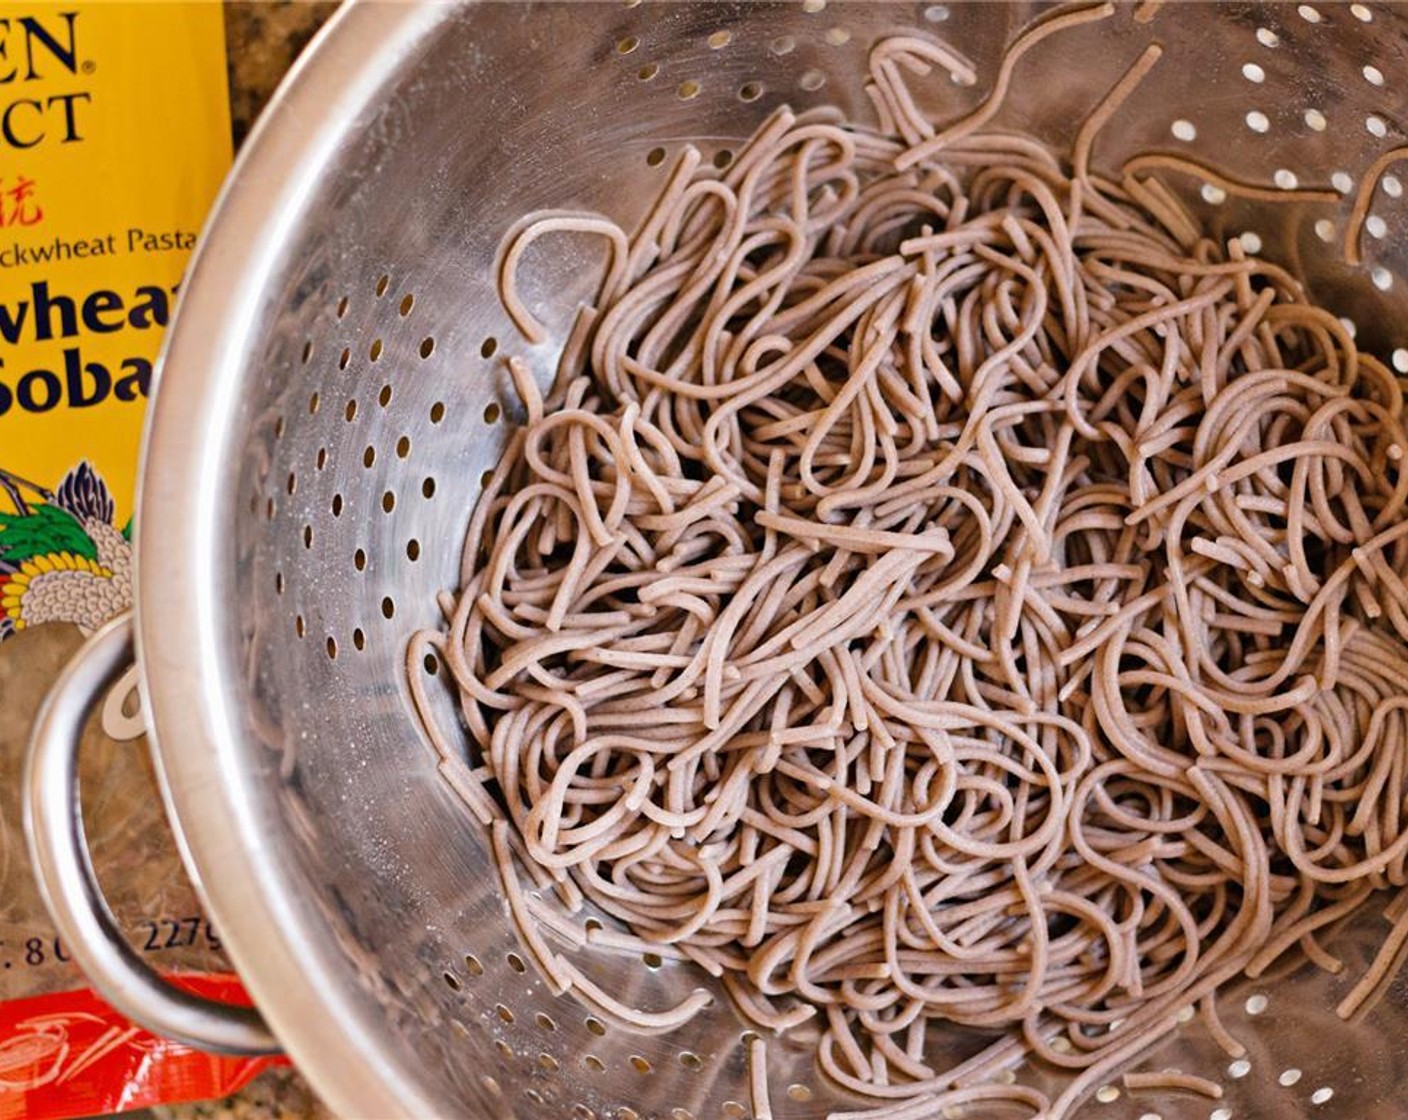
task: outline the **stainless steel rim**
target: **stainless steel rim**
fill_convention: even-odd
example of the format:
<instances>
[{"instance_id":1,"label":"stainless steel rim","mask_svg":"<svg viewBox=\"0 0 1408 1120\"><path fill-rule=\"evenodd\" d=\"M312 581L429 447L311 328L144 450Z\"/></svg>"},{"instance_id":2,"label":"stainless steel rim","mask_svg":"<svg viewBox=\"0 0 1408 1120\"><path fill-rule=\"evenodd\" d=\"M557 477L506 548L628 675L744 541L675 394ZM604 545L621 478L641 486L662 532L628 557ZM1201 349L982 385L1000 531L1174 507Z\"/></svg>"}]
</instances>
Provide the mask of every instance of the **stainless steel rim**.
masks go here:
<instances>
[{"instance_id":1,"label":"stainless steel rim","mask_svg":"<svg viewBox=\"0 0 1408 1120\"><path fill-rule=\"evenodd\" d=\"M144 440L136 528L138 649L152 744L166 807L184 859L247 988L296 1063L315 1071L339 1070L337 1079L315 1077L315 1090L340 1116L425 1117L435 1110L413 1085L401 1082L374 1036L340 1026L336 962L323 946L289 937L291 894L280 882L280 860L269 847L252 800L237 794L247 776L231 764L230 717L215 704L192 701L221 695L201 680L232 671L213 633L212 596L217 590L216 515L239 456L219 418L235 405L231 392L247 335L259 319L269 271L290 226L297 224L328 148L375 102L381 77L394 72L438 15L433 4L350 4L329 21L305 55L288 78L254 129L207 222L163 354ZM198 870L223 867L237 873L201 877ZM259 937L259 930L282 930L281 936Z\"/></svg>"}]
</instances>

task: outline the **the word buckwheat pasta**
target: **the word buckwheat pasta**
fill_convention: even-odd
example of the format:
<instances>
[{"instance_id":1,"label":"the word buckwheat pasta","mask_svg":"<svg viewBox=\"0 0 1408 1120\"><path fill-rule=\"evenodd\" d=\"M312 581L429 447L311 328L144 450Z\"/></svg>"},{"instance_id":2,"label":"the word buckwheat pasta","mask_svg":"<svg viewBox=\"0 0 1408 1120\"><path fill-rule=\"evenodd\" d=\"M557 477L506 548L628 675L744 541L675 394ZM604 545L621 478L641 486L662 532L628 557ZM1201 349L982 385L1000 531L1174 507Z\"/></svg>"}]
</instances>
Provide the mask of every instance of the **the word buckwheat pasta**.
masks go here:
<instances>
[{"instance_id":1,"label":"the word buckwheat pasta","mask_svg":"<svg viewBox=\"0 0 1408 1120\"><path fill-rule=\"evenodd\" d=\"M410 653L413 685L448 777L492 832L514 915L552 983L635 1026L677 1026L703 1003L649 1013L615 1004L532 931L573 926L518 883L510 853L572 907L584 897L626 924L635 940L721 976L743 1013L767 1030L814 1026L823 1073L899 1118L994 1099L1058 1118L1200 1008L1215 1038L1237 1052L1211 1001L1219 984L1295 951L1338 969L1319 935L1382 891L1408 884L1408 478L1401 383L1282 269L1207 238L1157 175L1204 173L1186 159L1143 157L1116 182L1091 171L1091 145L1159 51L1151 47L1081 131L1069 165L1030 139L986 130L1020 55L1063 27L1110 15L1103 5L1058 13L1012 46L992 94L971 117L940 126L922 116L907 86L935 69L972 76L955 51L917 35L882 40L870 56L875 129L824 112L775 112L721 172L687 147L634 236L598 216L553 213L513 230L501 255L505 304L530 338L544 331L512 286L528 243L564 230L603 236L607 276L595 305L580 312L546 400L523 361L509 362L527 414L476 507L446 631L419 635ZM458 684L473 757L433 726L417 674L428 643ZM930 1037L947 1023L991 1030L993 1046L954 1070L930 1065ZM1029 1056L1072 1073L1057 1100L993 1076ZM1402 906L1379 963L1340 1010L1352 1014L1381 992L1408 931ZM1127 1085L1218 1094L1201 1078L1136 1074ZM753 1043L753 1089L766 1108L765 1045Z\"/></svg>"}]
</instances>

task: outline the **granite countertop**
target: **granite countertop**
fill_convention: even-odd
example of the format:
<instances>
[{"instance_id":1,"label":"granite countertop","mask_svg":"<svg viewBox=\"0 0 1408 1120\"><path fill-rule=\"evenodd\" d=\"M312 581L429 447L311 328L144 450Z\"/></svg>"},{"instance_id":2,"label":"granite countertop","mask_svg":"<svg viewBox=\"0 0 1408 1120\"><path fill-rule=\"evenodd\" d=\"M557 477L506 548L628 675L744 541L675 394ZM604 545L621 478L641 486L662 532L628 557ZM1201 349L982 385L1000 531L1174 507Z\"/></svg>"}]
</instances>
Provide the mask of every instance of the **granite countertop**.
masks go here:
<instances>
[{"instance_id":1,"label":"granite countertop","mask_svg":"<svg viewBox=\"0 0 1408 1120\"><path fill-rule=\"evenodd\" d=\"M319 27L337 7L337 2L298 2L262 0L227 0L224 7L233 138L237 149L282 77ZM158 1107L144 1113L126 1114L125 1120L335 1120L293 1069L278 1069L265 1073L240 1092L226 1100Z\"/></svg>"},{"instance_id":2,"label":"granite countertop","mask_svg":"<svg viewBox=\"0 0 1408 1120\"><path fill-rule=\"evenodd\" d=\"M289 68L316 31L338 6L337 0L276 0L226 0L224 6L228 72L233 135L236 147L242 144L253 122Z\"/></svg>"},{"instance_id":3,"label":"granite countertop","mask_svg":"<svg viewBox=\"0 0 1408 1120\"><path fill-rule=\"evenodd\" d=\"M295 1071L284 1068L264 1073L239 1092L222 1100L175 1105L159 1106L143 1112L125 1114L113 1120L336 1120L332 1113L321 1103Z\"/></svg>"}]
</instances>

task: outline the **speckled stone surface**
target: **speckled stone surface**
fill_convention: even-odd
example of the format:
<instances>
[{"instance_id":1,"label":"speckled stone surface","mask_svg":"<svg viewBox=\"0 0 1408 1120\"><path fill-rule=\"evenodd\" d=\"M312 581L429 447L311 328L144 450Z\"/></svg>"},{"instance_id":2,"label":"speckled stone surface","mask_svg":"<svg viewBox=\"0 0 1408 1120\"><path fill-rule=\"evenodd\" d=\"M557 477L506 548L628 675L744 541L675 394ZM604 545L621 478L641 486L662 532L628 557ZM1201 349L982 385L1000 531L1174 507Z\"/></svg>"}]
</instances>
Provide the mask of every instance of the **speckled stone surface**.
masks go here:
<instances>
[{"instance_id":1,"label":"speckled stone surface","mask_svg":"<svg viewBox=\"0 0 1408 1120\"><path fill-rule=\"evenodd\" d=\"M270 0L227 0L224 6L233 137L237 148L289 67L320 26L337 7L337 2L274 2ZM226 1100L159 1107L144 1113L126 1114L125 1120L336 1120L294 1071L281 1069L267 1072L242 1091Z\"/></svg>"},{"instance_id":2,"label":"speckled stone surface","mask_svg":"<svg viewBox=\"0 0 1408 1120\"><path fill-rule=\"evenodd\" d=\"M290 1070L276 1070L262 1075L242 1091L224 1100L154 1108L148 1114L152 1120L336 1120L296 1073Z\"/></svg>"},{"instance_id":3,"label":"speckled stone surface","mask_svg":"<svg viewBox=\"0 0 1408 1120\"><path fill-rule=\"evenodd\" d=\"M293 62L322 24L339 5L334 1L314 0L295 2L284 0L227 0L224 6L233 133L236 146L242 143L252 124Z\"/></svg>"}]
</instances>

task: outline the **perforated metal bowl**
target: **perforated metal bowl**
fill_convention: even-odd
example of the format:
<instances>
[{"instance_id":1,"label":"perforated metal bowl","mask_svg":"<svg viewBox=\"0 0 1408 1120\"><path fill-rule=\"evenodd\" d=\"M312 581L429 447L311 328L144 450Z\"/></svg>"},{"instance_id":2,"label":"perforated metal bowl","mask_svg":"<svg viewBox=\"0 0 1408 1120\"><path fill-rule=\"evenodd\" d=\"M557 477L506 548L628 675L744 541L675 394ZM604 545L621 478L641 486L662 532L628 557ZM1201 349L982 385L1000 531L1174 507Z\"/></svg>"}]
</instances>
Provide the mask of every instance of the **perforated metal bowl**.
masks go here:
<instances>
[{"instance_id":1,"label":"perforated metal bowl","mask_svg":"<svg viewBox=\"0 0 1408 1120\"><path fill-rule=\"evenodd\" d=\"M151 415L138 523L140 655L170 810L230 953L273 1029L322 1095L344 1116L740 1118L751 1110L739 1020L723 998L690 1026L661 1037L600 1028L571 997L553 997L519 945L482 834L441 778L408 704L402 666L408 634L437 620L436 592L456 586L461 538L480 485L516 417L500 357L515 352L550 370L574 304L595 288L599 247L557 239L523 265L525 293L554 333L542 347L524 347L499 307L489 267L503 230L540 206L598 209L628 227L641 215L686 139L712 155L737 145L777 104L832 104L868 120L861 84L867 48L879 34L918 26L943 36L975 60L981 79L970 89L935 80L923 92L933 113L957 114L983 96L1004 45L1039 5L808 2L797 4L611 3L353 6L335 19L269 110L233 176L193 267ZM1408 10L1380 5L1175 4L1140 23L1131 8L1051 40L1022 62L999 126L1020 127L1064 151L1080 118L1150 40L1165 44L1163 60L1102 136L1097 162L1112 168L1140 150L1178 150L1259 184L1328 184L1350 197L1374 157L1406 139ZM1336 994L1361 973L1387 926L1374 915L1347 939L1345 980L1307 973L1241 989L1223 1003L1227 1020L1251 1051L1234 1065L1193 1027L1146 1063L1221 1079L1225 1100L1133 1098L1110 1087L1081 1114L1113 1120L1408 1116L1408 992L1401 987L1363 1024L1335 1020ZM1304 277L1313 296L1357 323L1360 341L1408 370L1408 218L1391 168L1375 197L1362 268L1343 265L1340 245L1350 204L1246 203L1175 175L1167 181L1220 236L1239 236ZM774 1043L770 1071L774 1114L800 1120L863 1104L821 1082L805 1043ZM661 1007L708 980L690 967L595 953L574 958L630 1000ZM955 1033L955 1058L977 1044Z\"/></svg>"}]
</instances>

